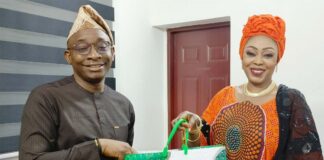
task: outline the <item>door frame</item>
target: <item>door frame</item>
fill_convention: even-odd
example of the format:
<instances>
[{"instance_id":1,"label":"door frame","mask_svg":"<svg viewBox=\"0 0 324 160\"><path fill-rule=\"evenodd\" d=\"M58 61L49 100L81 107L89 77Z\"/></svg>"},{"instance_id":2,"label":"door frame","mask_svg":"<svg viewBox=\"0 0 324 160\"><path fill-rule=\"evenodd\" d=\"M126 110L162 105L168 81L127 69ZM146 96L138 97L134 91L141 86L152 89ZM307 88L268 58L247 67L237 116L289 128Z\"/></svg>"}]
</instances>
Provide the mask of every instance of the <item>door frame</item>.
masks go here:
<instances>
[{"instance_id":1,"label":"door frame","mask_svg":"<svg viewBox=\"0 0 324 160\"><path fill-rule=\"evenodd\" d=\"M222 22L209 24L205 24L190 26L168 29L167 32L167 88L168 114L168 133L170 132L172 128L170 123L169 122L171 122L171 108L173 108L174 102L174 97L172 90L174 82L174 69L173 71L174 65L174 57L173 59L174 53L174 46L173 48L174 40L174 34L180 32L188 31L203 30L201 29L217 28L227 26L231 27L230 26L230 22L228 21L226 22Z\"/></svg>"}]
</instances>

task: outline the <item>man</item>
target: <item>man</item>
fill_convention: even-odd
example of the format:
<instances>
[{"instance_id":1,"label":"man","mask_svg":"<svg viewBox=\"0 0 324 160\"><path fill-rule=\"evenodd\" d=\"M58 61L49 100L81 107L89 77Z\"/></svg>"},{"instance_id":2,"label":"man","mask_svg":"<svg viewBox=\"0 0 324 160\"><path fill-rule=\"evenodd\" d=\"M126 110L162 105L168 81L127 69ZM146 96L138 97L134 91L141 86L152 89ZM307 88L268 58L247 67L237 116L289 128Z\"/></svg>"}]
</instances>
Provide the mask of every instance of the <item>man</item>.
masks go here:
<instances>
[{"instance_id":1,"label":"man","mask_svg":"<svg viewBox=\"0 0 324 160\"><path fill-rule=\"evenodd\" d=\"M71 76L58 81L39 86L32 91L26 103L22 118L19 159L23 160L28 159L51 159L60 160L67 159L78 160L115 159L122 159L125 154L136 152L131 146L133 142L135 114L131 102L124 96L105 85L105 75L110 68L114 57L114 44L111 32L107 24L101 16L89 5L81 6L81 7L68 36L67 47L64 56L68 63L72 65L74 74Z\"/></svg>"}]
</instances>

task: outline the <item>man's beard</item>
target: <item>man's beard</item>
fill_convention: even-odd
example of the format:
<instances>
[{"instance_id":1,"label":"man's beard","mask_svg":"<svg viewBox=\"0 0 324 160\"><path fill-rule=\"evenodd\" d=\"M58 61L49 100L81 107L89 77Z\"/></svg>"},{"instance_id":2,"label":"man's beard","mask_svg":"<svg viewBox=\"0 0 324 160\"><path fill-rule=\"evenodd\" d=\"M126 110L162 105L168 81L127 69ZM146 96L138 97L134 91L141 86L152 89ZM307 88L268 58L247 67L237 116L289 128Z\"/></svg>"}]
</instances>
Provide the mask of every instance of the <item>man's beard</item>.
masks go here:
<instances>
[{"instance_id":1,"label":"man's beard","mask_svg":"<svg viewBox=\"0 0 324 160\"><path fill-rule=\"evenodd\" d=\"M101 78L103 77L100 77L96 78L88 78L86 81L89 83L94 84L98 84L105 80L105 77Z\"/></svg>"}]
</instances>

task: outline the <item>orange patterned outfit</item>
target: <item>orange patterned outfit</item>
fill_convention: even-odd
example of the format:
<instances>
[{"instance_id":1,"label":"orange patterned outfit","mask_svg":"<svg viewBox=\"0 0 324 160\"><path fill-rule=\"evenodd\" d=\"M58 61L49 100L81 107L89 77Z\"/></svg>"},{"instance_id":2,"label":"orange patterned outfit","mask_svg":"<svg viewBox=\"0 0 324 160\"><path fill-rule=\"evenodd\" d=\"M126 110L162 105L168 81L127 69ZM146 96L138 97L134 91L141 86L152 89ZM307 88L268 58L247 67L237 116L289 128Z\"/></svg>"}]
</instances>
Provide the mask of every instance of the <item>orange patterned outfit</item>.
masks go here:
<instances>
[{"instance_id":1,"label":"orange patterned outfit","mask_svg":"<svg viewBox=\"0 0 324 160\"><path fill-rule=\"evenodd\" d=\"M276 103L274 98L263 105L261 107L265 114L265 127L264 129L265 133L264 140L265 138L264 148L264 152L261 156L261 159L272 159L277 149L279 137L279 125L277 113L276 108ZM216 116L220 113L221 109L231 104L233 104L237 102L236 98L235 97L235 88L230 86L229 86L220 91L218 94L216 94L209 104L207 108L204 112L202 116L202 117L208 124L212 124L214 121ZM242 154L247 153L249 152L247 151L240 151L243 153L236 156L242 156ZM203 142L206 146L206 141L203 140ZM237 117L237 115L232 117L233 118Z\"/></svg>"},{"instance_id":2,"label":"orange patterned outfit","mask_svg":"<svg viewBox=\"0 0 324 160\"><path fill-rule=\"evenodd\" d=\"M304 122L308 126L302 125L306 128L295 127L291 122L300 121L300 116L305 116L313 122L313 119L310 112L307 112L309 109L302 96L299 96L300 93L292 89L286 89L287 87L280 86L276 98L273 99L260 106L252 104L251 102L237 102L235 95L235 87L229 86L223 89L215 95L203 113L202 117L204 121L204 128L206 124L210 127L209 135L207 137L202 128L204 136L201 136L201 145L208 145L222 144L226 147L228 159L254 159L258 160L277 159L303 159L308 156L311 157L317 157L313 159L322 159L321 149L317 132L314 123ZM303 136L308 137L313 135L317 136L316 140L311 140L313 148L307 147L310 143L306 140L300 141L300 137ZM293 112L291 120L286 118L288 117L283 114L288 111L284 109L289 109L293 110L298 109L298 112ZM296 137L290 136L297 133L299 134L302 129L305 133ZM292 146L298 146L299 144L303 144L299 148L290 147L287 152L285 148ZM289 105L287 99L288 95L294 98L289 98ZM278 101L278 96L282 97L283 100ZM277 111L278 107L277 103L280 103L279 106L280 112ZM292 149L293 154L289 152L290 148ZM285 92L285 96L280 95ZM290 131L290 135L286 133Z\"/></svg>"}]
</instances>

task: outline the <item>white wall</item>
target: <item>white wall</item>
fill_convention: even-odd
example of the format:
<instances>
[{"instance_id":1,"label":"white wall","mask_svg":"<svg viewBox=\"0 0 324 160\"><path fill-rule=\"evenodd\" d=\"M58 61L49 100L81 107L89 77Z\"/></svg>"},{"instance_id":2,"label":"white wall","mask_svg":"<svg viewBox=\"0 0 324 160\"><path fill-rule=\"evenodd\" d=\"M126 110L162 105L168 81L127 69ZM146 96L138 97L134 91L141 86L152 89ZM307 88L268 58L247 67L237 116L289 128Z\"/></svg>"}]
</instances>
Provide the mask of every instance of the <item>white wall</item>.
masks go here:
<instances>
[{"instance_id":1,"label":"white wall","mask_svg":"<svg viewBox=\"0 0 324 160\"><path fill-rule=\"evenodd\" d=\"M115 13L115 19L114 28L119 28L115 30L116 42L116 66L115 73L117 90L127 96L133 103L136 115L134 147L138 150L149 149L162 149L164 140L167 134L165 130L167 126L166 114L167 110L166 106L166 95L164 92L166 85L165 57L163 49L165 44L164 39L164 33L157 29L152 27L149 21L149 7L146 0L135 1L131 0L122 1L114 1Z\"/></svg>"},{"instance_id":2,"label":"white wall","mask_svg":"<svg viewBox=\"0 0 324 160\"><path fill-rule=\"evenodd\" d=\"M166 139L167 133L167 64L166 57L167 53L166 46L167 39L165 29L176 25L180 26L212 21L216 21L225 17L230 17L231 27L231 85L237 85L246 82L246 78L241 68L241 63L238 55L239 43L241 36L241 31L243 26L247 20L248 16L255 14L268 13L281 16L287 22L286 35L287 40L285 54L279 65L278 72L274 74L274 78L278 83L282 83L294 88L298 89L304 93L313 113L320 136L322 145L324 145L324 128L319 126L324 126L324 117L319 114L324 112L323 106L324 102L322 97L324 94L324 72L321 70L324 58L324 23L323 19L324 11L324 1L320 0L307 1L305 0L285 0L287 1L275 0L268 1L262 0L246 0L242 1L230 0L225 1L217 0L156 0L152 1L146 0L118 0L114 2L116 20L114 27L116 34L117 61L115 75L117 79L117 90L123 93L130 98L134 105L136 113L135 142L134 147L139 150L156 149L162 149Z\"/></svg>"}]
</instances>

